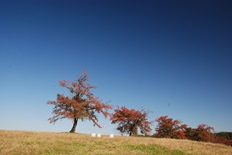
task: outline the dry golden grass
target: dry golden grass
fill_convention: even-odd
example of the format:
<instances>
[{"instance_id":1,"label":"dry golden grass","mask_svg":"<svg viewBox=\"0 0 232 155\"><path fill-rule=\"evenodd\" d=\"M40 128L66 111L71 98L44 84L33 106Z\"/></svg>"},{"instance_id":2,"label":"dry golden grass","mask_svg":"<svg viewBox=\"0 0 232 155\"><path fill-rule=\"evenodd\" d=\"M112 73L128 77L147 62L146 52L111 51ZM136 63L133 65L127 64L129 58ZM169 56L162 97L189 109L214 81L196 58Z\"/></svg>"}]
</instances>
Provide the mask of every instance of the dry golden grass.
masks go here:
<instances>
[{"instance_id":1,"label":"dry golden grass","mask_svg":"<svg viewBox=\"0 0 232 155\"><path fill-rule=\"evenodd\" d=\"M196 155L232 155L232 147L221 144L208 143L204 142L199 142L187 140L168 139L163 138L161 139L154 139L154 144L157 144L161 146L166 147L172 150L175 149L181 150L187 153L193 154Z\"/></svg>"},{"instance_id":2,"label":"dry golden grass","mask_svg":"<svg viewBox=\"0 0 232 155\"><path fill-rule=\"evenodd\" d=\"M48 154L103 154L134 154L143 155L147 154L180 155L188 154L205 155L232 155L232 147L218 144L204 143L196 142L185 140L163 139L152 138L138 137L125 137L117 136L111 140L108 136L104 136L100 138L93 138L88 135L82 134L60 133L36 132L18 131L14 131L0 130L0 155L11 154Z\"/></svg>"}]
</instances>

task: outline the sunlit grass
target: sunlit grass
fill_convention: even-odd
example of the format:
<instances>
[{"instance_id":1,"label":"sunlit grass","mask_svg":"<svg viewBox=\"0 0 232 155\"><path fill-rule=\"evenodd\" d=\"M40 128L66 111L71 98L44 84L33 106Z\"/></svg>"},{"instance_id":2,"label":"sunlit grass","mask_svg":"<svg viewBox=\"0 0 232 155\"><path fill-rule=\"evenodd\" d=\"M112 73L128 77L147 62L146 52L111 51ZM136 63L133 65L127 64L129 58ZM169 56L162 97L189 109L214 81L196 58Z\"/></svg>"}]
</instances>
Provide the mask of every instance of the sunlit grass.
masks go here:
<instances>
[{"instance_id":1,"label":"sunlit grass","mask_svg":"<svg viewBox=\"0 0 232 155\"><path fill-rule=\"evenodd\" d=\"M106 135L100 138L94 138L89 135L83 134L58 133L38 132L16 131L12 131L0 130L0 154L15 154L42 154L46 155L65 154L81 154L85 155L98 154L106 155L115 154L125 154L144 155L148 154L167 155L176 155L197 154L201 155L205 154L214 155L212 154L228 155L232 155L232 147L227 146L218 144L204 143L195 142L186 140L162 139L153 138L135 137L125 137L117 136L114 138L110 138Z\"/></svg>"}]
</instances>

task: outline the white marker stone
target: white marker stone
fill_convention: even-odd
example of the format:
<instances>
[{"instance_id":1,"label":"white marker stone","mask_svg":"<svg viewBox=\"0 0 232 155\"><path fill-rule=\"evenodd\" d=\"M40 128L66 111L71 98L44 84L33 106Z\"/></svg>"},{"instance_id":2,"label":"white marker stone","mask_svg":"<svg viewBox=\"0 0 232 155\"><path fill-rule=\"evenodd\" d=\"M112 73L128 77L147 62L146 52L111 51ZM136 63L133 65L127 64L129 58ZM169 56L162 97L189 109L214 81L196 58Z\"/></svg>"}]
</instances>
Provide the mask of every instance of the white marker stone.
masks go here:
<instances>
[{"instance_id":1,"label":"white marker stone","mask_svg":"<svg viewBox=\"0 0 232 155\"><path fill-rule=\"evenodd\" d=\"M96 137L96 133L92 133L91 136L92 137Z\"/></svg>"},{"instance_id":2,"label":"white marker stone","mask_svg":"<svg viewBox=\"0 0 232 155\"><path fill-rule=\"evenodd\" d=\"M109 137L110 138L114 138L114 134L110 134Z\"/></svg>"}]
</instances>

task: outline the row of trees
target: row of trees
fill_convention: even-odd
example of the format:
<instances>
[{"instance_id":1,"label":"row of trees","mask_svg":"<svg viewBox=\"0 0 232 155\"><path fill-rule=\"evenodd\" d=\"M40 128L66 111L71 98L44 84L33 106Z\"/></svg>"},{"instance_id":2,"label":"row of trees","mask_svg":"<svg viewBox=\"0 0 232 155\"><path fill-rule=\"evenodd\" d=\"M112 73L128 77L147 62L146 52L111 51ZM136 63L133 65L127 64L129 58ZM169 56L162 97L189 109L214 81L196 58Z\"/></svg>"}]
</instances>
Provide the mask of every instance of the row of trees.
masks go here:
<instances>
[{"instance_id":1,"label":"row of trees","mask_svg":"<svg viewBox=\"0 0 232 155\"><path fill-rule=\"evenodd\" d=\"M127 133L131 136L134 135L138 135L138 131L139 131L146 136L149 136L149 134L152 130L150 126L151 126L152 122L148 120L148 116L149 112L143 109L141 110L129 109L125 107L118 107L115 109L113 114L109 113L109 110L113 108L113 106L103 103L97 96L96 98L92 92L91 94L91 89L96 88L95 86L88 84L88 74L84 71L82 76L78 77L78 79L73 82L69 82L65 80L59 82L61 86L67 88L70 92L72 96L65 96L58 93L56 101L48 101L48 104L54 105L53 112L53 117L49 118L50 123L54 123L58 120L65 118L73 119L73 125L70 131L71 133L75 132L78 121L91 120L93 124L101 128L100 124L98 123L98 119L97 114L103 114L105 118L110 116L111 124L118 124L117 130L118 130L122 133ZM155 137L173 138L182 139L189 139L198 141L223 142L225 138L215 138L213 131L213 127L203 124L199 125L196 129L189 127L185 124L182 124L179 120L175 120L166 116L162 116L155 120L158 124L156 129L156 133L152 136Z\"/></svg>"},{"instance_id":2,"label":"row of trees","mask_svg":"<svg viewBox=\"0 0 232 155\"><path fill-rule=\"evenodd\" d=\"M199 124L197 128L193 128L189 127L185 124L182 124L182 122L178 120L175 120L171 118L168 118L168 116L162 116L155 120L159 123L158 124L156 129L156 133L152 136L157 137L167 138L184 139L188 139L198 141L213 142L214 138L214 128L205 124Z\"/></svg>"},{"instance_id":3,"label":"row of trees","mask_svg":"<svg viewBox=\"0 0 232 155\"><path fill-rule=\"evenodd\" d=\"M220 143L232 146L232 132L226 132L214 133L214 128L205 124L201 124L196 127L198 128L193 128L189 127L185 124L181 124L183 123L178 120L175 120L171 118L168 118L168 116L162 116L155 120L159 123L158 124L156 129L156 133L152 136L155 137L169 138L182 139L187 139L196 141L211 142L216 143Z\"/></svg>"}]
</instances>

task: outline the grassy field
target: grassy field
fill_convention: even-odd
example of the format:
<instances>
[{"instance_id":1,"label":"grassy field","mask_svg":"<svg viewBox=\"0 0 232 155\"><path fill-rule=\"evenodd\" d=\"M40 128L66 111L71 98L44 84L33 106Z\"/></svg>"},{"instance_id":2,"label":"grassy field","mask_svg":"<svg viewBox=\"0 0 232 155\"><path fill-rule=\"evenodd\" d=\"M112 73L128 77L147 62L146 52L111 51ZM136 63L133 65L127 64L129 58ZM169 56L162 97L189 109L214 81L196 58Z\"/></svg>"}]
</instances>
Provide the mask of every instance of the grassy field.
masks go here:
<instances>
[{"instance_id":1,"label":"grassy field","mask_svg":"<svg viewBox=\"0 0 232 155\"><path fill-rule=\"evenodd\" d=\"M218 144L195 142L187 140L163 139L152 138L138 137L125 137L117 136L114 138L110 138L106 135L99 138L94 138L89 135L83 134L60 133L38 132L18 131L14 131L0 130L0 154L3 155L7 154L8 155L17 155L21 154L25 155L30 154L40 154L51 155L64 154L62 155L71 154L73 155L78 154L88 155L94 154L98 154L107 155L111 154L130 155L144 155L148 154L167 155L183 155L187 154L198 155L232 155L232 147Z\"/></svg>"}]
</instances>

